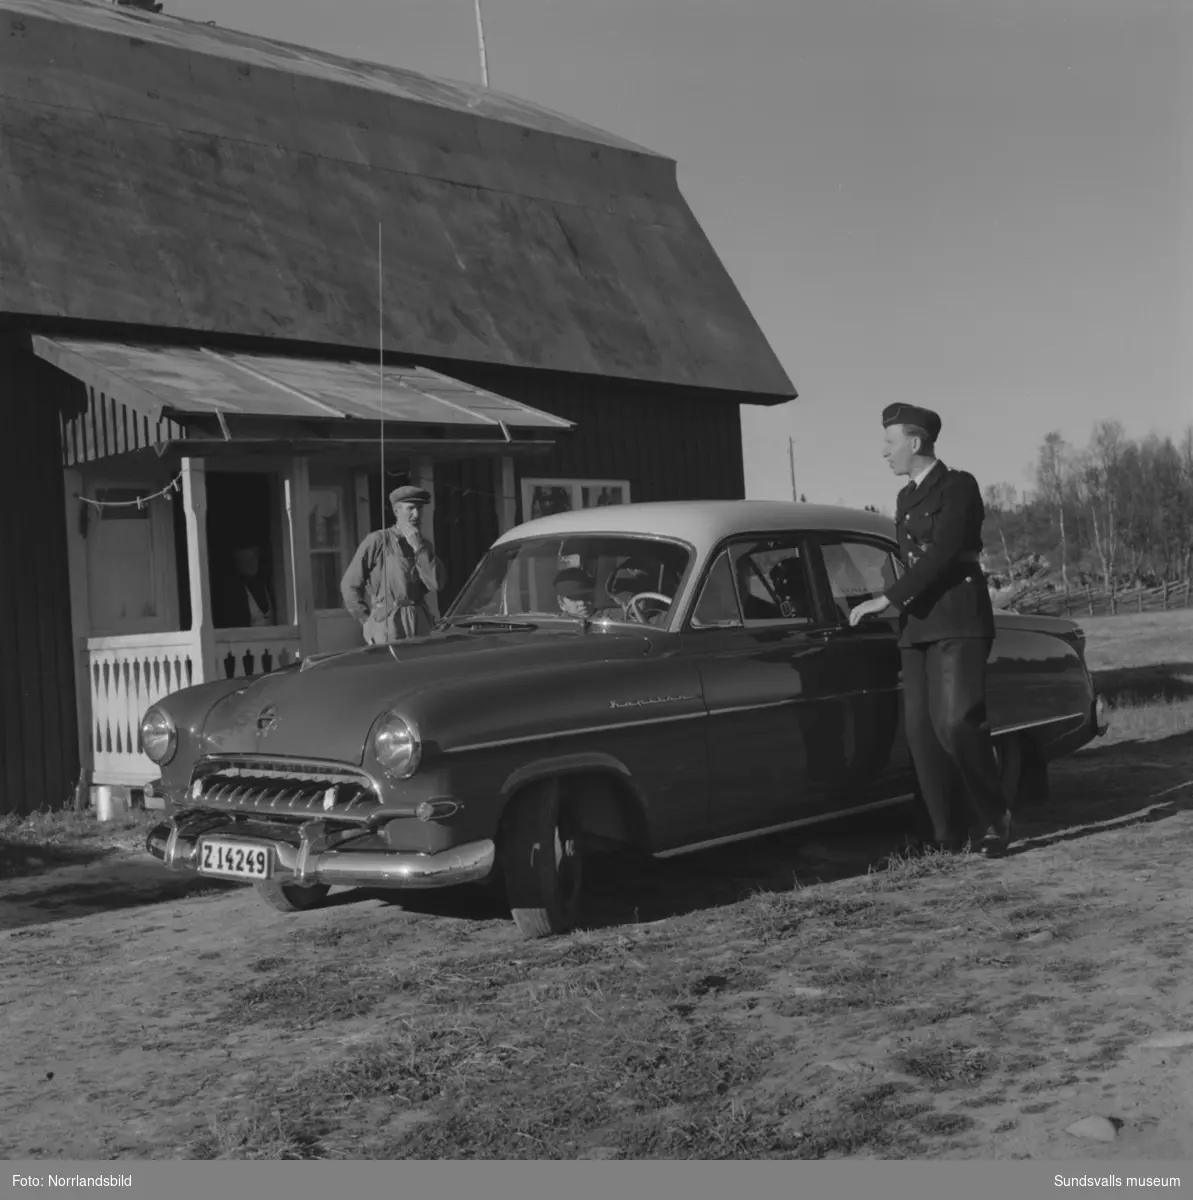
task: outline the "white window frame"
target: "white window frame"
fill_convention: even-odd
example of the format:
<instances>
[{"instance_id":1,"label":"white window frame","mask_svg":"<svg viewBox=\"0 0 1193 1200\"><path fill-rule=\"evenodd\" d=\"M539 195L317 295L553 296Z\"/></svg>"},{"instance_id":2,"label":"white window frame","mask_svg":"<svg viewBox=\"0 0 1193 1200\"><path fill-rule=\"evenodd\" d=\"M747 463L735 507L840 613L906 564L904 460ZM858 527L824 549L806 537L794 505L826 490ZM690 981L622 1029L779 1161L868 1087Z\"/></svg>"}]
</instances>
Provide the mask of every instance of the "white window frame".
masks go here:
<instances>
[{"instance_id":1,"label":"white window frame","mask_svg":"<svg viewBox=\"0 0 1193 1200\"><path fill-rule=\"evenodd\" d=\"M571 493L572 505L571 511L585 511L582 506L583 488L591 488L616 487L622 489L625 504L632 503L631 487L629 481L624 479L560 478L534 477L521 479L521 518L523 522L531 520L531 512L533 495L535 487L553 487L569 489Z\"/></svg>"},{"instance_id":2,"label":"white window frame","mask_svg":"<svg viewBox=\"0 0 1193 1200\"><path fill-rule=\"evenodd\" d=\"M340 520L340 544L334 551L329 548L318 548L308 545L309 566L312 590L314 577L313 564L315 556L330 556L333 552L337 557L337 574L341 579L347 568L347 551L350 535L347 526L349 515L347 507L347 493L342 485L334 483L310 485L308 494L311 498L308 513L308 523L314 507L313 498L316 493L326 491L336 493L338 497ZM316 613L325 614L341 611L342 603L329 608L319 608L314 606L314 599L312 595L312 605Z\"/></svg>"}]
</instances>

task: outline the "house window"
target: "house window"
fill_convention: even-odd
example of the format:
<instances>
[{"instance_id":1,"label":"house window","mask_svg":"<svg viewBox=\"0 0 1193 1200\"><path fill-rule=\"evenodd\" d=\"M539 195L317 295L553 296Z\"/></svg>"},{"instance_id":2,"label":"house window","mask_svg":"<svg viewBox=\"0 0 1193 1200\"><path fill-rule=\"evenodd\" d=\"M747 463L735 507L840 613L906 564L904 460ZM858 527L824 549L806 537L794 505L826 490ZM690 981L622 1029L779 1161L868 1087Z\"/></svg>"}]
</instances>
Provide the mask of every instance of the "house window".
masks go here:
<instances>
[{"instance_id":1,"label":"house window","mask_svg":"<svg viewBox=\"0 0 1193 1200\"><path fill-rule=\"evenodd\" d=\"M560 512L630 503L630 485L626 480L560 479L527 478L521 481L522 519L528 521Z\"/></svg>"},{"instance_id":2,"label":"house window","mask_svg":"<svg viewBox=\"0 0 1193 1200\"><path fill-rule=\"evenodd\" d=\"M310 491L309 528L309 542L314 606L316 610L332 610L344 607L339 585L344 571L343 561L345 529L343 490L337 487L312 487Z\"/></svg>"}]
</instances>

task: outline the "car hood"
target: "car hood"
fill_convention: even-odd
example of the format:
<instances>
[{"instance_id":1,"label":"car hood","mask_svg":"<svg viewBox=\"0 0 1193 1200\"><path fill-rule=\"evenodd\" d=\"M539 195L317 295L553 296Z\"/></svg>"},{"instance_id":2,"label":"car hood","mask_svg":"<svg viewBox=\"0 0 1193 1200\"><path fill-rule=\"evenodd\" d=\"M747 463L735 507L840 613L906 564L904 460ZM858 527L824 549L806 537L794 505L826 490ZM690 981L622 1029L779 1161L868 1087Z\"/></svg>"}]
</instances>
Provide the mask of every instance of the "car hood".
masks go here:
<instances>
[{"instance_id":1,"label":"car hood","mask_svg":"<svg viewBox=\"0 0 1193 1200\"><path fill-rule=\"evenodd\" d=\"M386 710L408 704L420 691L470 682L492 688L502 677L546 670L563 670L603 662L642 659L651 653L652 638L634 631L585 632L578 628L524 633L442 633L389 646L363 648L323 658L301 670L265 676L212 711L203 730L206 754L264 754L360 763L373 722Z\"/></svg>"}]
</instances>

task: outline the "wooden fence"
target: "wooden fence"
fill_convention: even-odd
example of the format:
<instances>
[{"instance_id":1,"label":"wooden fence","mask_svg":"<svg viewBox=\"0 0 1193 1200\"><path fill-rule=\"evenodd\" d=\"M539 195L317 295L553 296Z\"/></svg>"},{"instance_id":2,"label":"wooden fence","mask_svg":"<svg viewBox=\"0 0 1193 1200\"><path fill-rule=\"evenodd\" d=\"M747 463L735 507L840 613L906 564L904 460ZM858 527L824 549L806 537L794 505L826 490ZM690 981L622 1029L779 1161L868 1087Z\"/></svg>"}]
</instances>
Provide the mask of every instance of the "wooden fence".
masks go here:
<instances>
[{"instance_id":1,"label":"wooden fence","mask_svg":"<svg viewBox=\"0 0 1193 1200\"><path fill-rule=\"evenodd\" d=\"M1061 592L1041 592L1034 589L1027 589L1000 602L998 608L1007 611L1029 614L1081 617L1144 612L1154 612L1193 607L1191 599L1191 580L1166 583L1160 586L1111 591L1089 587Z\"/></svg>"}]
</instances>

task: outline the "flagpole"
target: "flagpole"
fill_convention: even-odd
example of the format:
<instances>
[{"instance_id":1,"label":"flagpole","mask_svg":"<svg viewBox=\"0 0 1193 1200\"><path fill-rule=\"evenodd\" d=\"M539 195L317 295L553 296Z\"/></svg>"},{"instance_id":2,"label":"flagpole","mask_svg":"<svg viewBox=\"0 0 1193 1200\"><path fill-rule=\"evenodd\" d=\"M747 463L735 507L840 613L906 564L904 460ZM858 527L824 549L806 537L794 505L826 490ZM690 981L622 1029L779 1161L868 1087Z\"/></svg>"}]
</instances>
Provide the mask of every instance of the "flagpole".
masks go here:
<instances>
[{"instance_id":1,"label":"flagpole","mask_svg":"<svg viewBox=\"0 0 1193 1200\"><path fill-rule=\"evenodd\" d=\"M798 501L798 495L796 487L796 483L794 457L794 440L793 436L789 436L789 457L792 497L793 501Z\"/></svg>"},{"instance_id":2,"label":"flagpole","mask_svg":"<svg viewBox=\"0 0 1193 1200\"><path fill-rule=\"evenodd\" d=\"M479 51L483 86L489 87L489 79L483 22L481 8L481 0L475 0L475 10L477 27Z\"/></svg>"}]
</instances>

